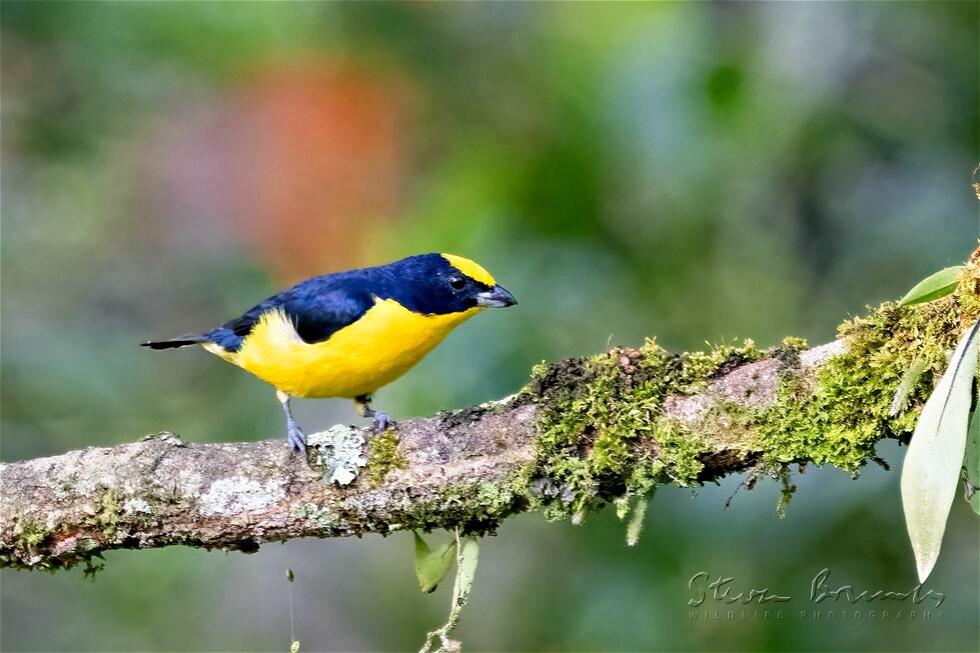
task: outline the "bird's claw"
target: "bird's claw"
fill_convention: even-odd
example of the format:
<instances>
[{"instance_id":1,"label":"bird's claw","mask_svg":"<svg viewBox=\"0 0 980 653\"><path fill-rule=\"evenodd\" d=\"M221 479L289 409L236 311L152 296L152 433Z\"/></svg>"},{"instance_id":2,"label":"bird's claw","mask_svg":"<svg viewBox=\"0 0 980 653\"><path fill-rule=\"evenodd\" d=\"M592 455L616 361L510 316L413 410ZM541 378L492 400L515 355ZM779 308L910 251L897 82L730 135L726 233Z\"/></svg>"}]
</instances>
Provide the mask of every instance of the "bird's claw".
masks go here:
<instances>
[{"instance_id":1,"label":"bird's claw","mask_svg":"<svg viewBox=\"0 0 980 653\"><path fill-rule=\"evenodd\" d=\"M287 425L287 442L295 452L304 453L306 452L306 435L298 425L294 422L289 422Z\"/></svg>"},{"instance_id":2,"label":"bird's claw","mask_svg":"<svg viewBox=\"0 0 980 653\"><path fill-rule=\"evenodd\" d=\"M373 418L372 432L376 435L384 432L395 425L395 422L385 413L378 411L374 411Z\"/></svg>"}]
</instances>

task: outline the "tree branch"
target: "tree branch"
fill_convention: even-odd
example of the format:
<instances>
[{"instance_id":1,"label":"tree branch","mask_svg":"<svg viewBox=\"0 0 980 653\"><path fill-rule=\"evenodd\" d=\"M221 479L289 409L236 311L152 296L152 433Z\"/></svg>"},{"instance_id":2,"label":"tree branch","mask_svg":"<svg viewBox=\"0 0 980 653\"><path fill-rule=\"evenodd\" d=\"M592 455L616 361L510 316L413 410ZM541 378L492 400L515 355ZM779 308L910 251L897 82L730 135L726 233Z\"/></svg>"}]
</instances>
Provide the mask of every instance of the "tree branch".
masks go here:
<instances>
[{"instance_id":1,"label":"tree branch","mask_svg":"<svg viewBox=\"0 0 980 653\"><path fill-rule=\"evenodd\" d=\"M396 434L379 435L368 443L367 466L349 487L325 482L321 459L330 451L312 449L308 461L290 451L284 440L227 444L191 444L168 432L110 448L93 448L0 466L0 560L6 566L41 568L70 566L112 549L179 545L252 551L261 543L303 537L329 537L436 528L488 532L510 514L539 509L552 517L578 517L618 497L643 496L659 483L697 484L757 465L770 469L796 462L832 463L853 470L874 454L875 441L908 433L927 388L912 391L906 411L894 419L886 414L903 367L915 356L924 356L935 368L961 328L960 300L951 298L918 308L879 307L866 318L842 325L841 339L807 351L798 341L760 352L750 343L721 347L704 354L670 355L651 341L639 349L619 348L590 358L572 359L536 368L531 383L514 397L466 410L398 422ZM366 433L353 427L334 427L332 433L351 436Z\"/></svg>"}]
</instances>

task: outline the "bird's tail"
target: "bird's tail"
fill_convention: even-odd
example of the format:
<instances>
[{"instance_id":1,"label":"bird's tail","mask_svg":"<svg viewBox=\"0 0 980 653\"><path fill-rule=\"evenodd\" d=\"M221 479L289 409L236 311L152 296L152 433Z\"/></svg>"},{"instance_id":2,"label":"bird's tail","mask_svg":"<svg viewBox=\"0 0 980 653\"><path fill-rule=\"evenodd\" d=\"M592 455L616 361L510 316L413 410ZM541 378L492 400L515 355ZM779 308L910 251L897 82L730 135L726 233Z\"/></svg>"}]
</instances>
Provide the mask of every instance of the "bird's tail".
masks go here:
<instances>
[{"instance_id":1,"label":"bird's tail","mask_svg":"<svg viewBox=\"0 0 980 653\"><path fill-rule=\"evenodd\" d=\"M210 340L199 334L187 334L170 339L161 341L150 341L141 343L141 346L148 347L152 349L159 350L178 348L207 342Z\"/></svg>"}]
</instances>

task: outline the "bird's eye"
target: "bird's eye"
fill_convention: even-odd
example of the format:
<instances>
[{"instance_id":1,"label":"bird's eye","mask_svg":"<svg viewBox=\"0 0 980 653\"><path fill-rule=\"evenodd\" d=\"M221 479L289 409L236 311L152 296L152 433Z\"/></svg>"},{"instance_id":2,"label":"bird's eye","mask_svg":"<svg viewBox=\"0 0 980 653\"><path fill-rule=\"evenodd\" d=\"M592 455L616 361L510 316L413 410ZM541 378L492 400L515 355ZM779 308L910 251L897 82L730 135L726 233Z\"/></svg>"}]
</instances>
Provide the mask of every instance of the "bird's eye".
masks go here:
<instances>
[{"instance_id":1,"label":"bird's eye","mask_svg":"<svg viewBox=\"0 0 980 653\"><path fill-rule=\"evenodd\" d=\"M455 276L449 279L449 283L452 288L458 290L463 288L467 282L463 277Z\"/></svg>"}]
</instances>

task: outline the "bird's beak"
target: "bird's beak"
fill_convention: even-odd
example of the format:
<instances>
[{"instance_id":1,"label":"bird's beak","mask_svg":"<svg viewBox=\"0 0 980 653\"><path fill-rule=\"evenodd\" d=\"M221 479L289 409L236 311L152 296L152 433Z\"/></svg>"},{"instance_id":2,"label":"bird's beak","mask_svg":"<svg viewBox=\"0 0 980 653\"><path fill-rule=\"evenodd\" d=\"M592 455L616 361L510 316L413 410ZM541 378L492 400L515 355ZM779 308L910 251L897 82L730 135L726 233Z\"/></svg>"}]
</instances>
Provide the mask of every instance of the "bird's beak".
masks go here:
<instances>
[{"instance_id":1,"label":"bird's beak","mask_svg":"<svg viewBox=\"0 0 980 653\"><path fill-rule=\"evenodd\" d=\"M518 303L515 297L507 290L498 284L488 291L479 293L476 296L478 306L483 307L495 307L500 308L512 306Z\"/></svg>"}]
</instances>

